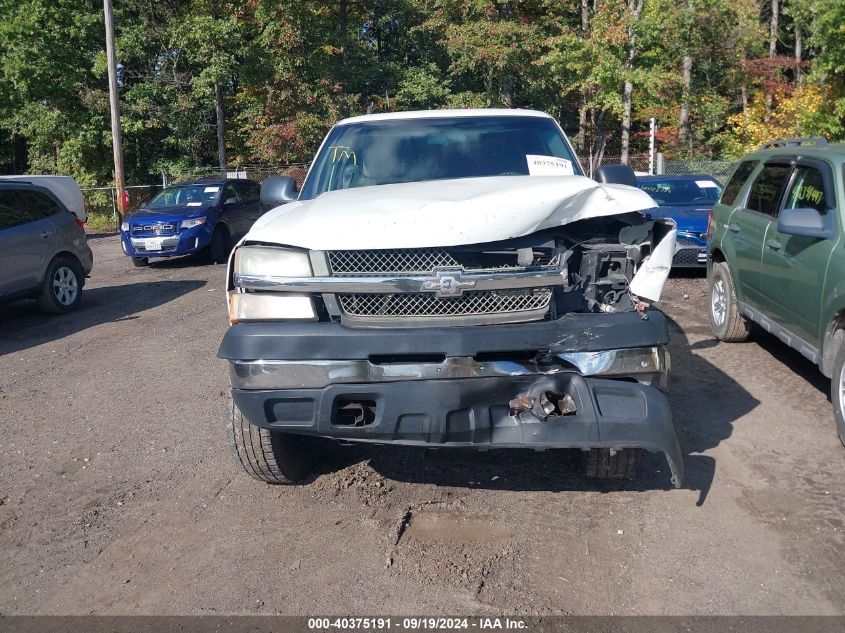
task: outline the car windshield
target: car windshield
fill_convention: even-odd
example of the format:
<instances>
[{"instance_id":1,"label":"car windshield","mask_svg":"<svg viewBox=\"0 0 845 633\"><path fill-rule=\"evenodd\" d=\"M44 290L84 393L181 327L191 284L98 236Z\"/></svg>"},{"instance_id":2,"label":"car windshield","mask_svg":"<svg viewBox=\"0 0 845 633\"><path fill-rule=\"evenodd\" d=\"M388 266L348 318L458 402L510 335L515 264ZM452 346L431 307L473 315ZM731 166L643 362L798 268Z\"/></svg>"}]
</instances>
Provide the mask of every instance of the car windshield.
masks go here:
<instances>
[{"instance_id":1,"label":"car windshield","mask_svg":"<svg viewBox=\"0 0 845 633\"><path fill-rule=\"evenodd\" d=\"M721 185L710 177L693 177L687 179L647 180L638 182L638 187L645 191L660 205L712 205L716 203L722 191Z\"/></svg>"},{"instance_id":2,"label":"car windshield","mask_svg":"<svg viewBox=\"0 0 845 633\"><path fill-rule=\"evenodd\" d=\"M485 116L382 120L339 125L332 130L317 157L301 192L300 199L311 199L327 191L366 186L434 180L509 175L581 174L580 168L562 134L553 119L537 116Z\"/></svg>"},{"instance_id":3,"label":"car windshield","mask_svg":"<svg viewBox=\"0 0 845 633\"><path fill-rule=\"evenodd\" d=\"M152 209L175 206L202 206L214 203L218 197L221 186L217 184L192 184L188 185L181 185L168 187L151 199L145 206Z\"/></svg>"}]
</instances>

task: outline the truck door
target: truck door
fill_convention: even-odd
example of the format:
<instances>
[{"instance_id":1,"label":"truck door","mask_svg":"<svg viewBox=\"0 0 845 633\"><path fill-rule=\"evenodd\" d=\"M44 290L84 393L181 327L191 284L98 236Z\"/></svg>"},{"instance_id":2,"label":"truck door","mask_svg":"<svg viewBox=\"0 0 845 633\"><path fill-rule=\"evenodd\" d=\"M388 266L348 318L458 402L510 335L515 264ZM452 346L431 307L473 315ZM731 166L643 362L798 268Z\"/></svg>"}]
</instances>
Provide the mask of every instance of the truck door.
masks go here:
<instances>
[{"instance_id":1,"label":"truck door","mask_svg":"<svg viewBox=\"0 0 845 633\"><path fill-rule=\"evenodd\" d=\"M792 169L792 165L779 159L765 164L753 183L744 207L738 208L730 217L727 235L732 236L735 256L735 270L736 282L739 286L743 300L760 309L762 296L761 267L763 247L767 232L777 212L785 185Z\"/></svg>"},{"instance_id":2,"label":"truck door","mask_svg":"<svg viewBox=\"0 0 845 633\"><path fill-rule=\"evenodd\" d=\"M779 233L776 220L771 225L764 244L761 274L763 293L767 315L790 332L816 348L821 347L819 323L827 264L837 238L823 239ZM783 208L812 208L816 210L836 229L835 197L831 167L822 160L799 159L786 190Z\"/></svg>"}]
</instances>

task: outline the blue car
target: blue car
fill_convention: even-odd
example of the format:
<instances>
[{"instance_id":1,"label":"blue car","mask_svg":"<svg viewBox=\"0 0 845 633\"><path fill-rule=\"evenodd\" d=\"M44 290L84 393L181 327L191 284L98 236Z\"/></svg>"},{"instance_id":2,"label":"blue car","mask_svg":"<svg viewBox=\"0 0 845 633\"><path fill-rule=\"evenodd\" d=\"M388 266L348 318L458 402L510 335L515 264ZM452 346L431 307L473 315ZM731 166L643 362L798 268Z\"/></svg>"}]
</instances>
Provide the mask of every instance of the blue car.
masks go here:
<instances>
[{"instance_id":1,"label":"blue car","mask_svg":"<svg viewBox=\"0 0 845 633\"><path fill-rule=\"evenodd\" d=\"M120 232L123 252L130 257L136 266L146 266L151 258L179 256L207 250L212 263L224 262L233 244L251 228L252 224L270 207L260 202L260 185L254 181L242 179L204 179L170 186L145 203L122 223Z\"/></svg>"},{"instance_id":2,"label":"blue car","mask_svg":"<svg viewBox=\"0 0 845 633\"><path fill-rule=\"evenodd\" d=\"M658 204L657 212L650 213L656 217L667 217L676 221L678 229L676 250L673 260L673 267L682 267L686 268L705 267L707 263L707 230L710 211L719 198L723 188L720 182L708 175L660 175L637 177L637 186L648 193Z\"/></svg>"}]
</instances>

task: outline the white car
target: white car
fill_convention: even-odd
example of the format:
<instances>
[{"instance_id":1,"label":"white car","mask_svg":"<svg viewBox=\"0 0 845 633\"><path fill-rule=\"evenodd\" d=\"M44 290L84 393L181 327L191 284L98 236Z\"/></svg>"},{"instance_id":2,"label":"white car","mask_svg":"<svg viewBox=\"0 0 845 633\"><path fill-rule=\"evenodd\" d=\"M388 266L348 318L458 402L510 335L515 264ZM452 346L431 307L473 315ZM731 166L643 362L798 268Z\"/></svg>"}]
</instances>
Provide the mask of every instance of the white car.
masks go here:
<instances>
[{"instance_id":1,"label":"white car","mask_svg":"<svg viewBox=\"0 0 845 633\"><path fill-rule=\"evenodd\" d=\"M229 439L237 464L256 479L284 484L305 478L326 439L438 447L582 449L588 475L603 478L633 477L642 449L666 454L675 484L680 486L683 464L666 397L668 328L663 316L646 308L658 299L672 261L675 230L672 221L650 219L640 213L656 206L648 194L634 187L633 171L617 166L600 170L597 182L586 177L561 127L546 113L522 110L449 110L372 115L342 120L327 134L300 192L290 177L271 177L262 184L262 200L279 206L262 217L235 249L228 270L229 327L218 354L230 363L233 402L227 417Z\"/></svg>"}]
</instances>

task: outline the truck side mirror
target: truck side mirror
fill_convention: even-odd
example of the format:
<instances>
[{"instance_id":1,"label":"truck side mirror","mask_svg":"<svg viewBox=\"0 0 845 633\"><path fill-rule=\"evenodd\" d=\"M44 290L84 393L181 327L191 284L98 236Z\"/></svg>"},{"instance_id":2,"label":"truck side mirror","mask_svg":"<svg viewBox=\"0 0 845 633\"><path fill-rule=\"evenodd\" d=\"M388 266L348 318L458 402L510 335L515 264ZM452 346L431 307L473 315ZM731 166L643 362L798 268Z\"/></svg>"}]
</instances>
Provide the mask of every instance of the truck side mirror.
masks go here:
<instances>
[{"instance_id":1,"label":"truck side mirror","mask_svg":"<svg viewBox=\"0 0 845 633\"><path fill-rule=\"evenodd\" d=\"M296 200L297 196L296 183L295 179L289 176L270 176L261 183L260 196L261 202L267 204L274 206L278 206Z\"/></svg>"},{"instance_id":2,"label":"truck side mirror","mask_svg":"<svg viewBox=\"0 0 845 633\"><path fill-rule=\"evenodd\" d=\"M824 219L816 209L812 208L793 208L781 210L778 216L778 231L784 234L808 237L822 239L826 239L832 237L833 232L826 224Z\"/></svg>"},{"instance_id":3,"label":"truck side mirror","mask_svg":"<svg viewBox=\"0 0 845 633\"><path fill-rule=\"evenodd\" d=\"M619 184L631 186L636 186L636 177L635 173L631 167L627 165L620 164L618 165L604 165L597 170L594 178L597 182L605 184Z\"/></svg>"}]
</instances>

